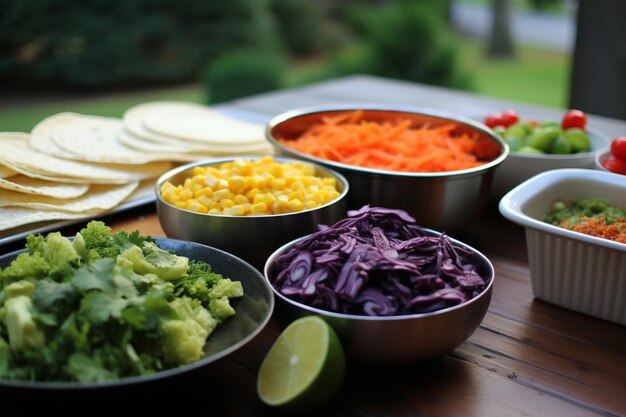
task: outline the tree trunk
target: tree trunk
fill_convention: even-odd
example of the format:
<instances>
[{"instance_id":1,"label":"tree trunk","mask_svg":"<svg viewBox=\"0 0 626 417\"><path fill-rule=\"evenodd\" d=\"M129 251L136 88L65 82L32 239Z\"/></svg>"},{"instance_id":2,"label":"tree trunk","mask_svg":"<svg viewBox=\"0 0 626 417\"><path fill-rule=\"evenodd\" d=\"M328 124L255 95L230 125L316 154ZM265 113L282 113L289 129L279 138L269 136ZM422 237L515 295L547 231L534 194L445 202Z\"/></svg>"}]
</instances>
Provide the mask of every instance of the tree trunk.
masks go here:
<instances>
[{"instance_id":1,"label":"tree trunk","mask_svg":"<svg viewBox=\"0 0 626 417\"><path fill-rule=\"evenodd\" d=\"M580 0L578 6L576 39L572 70L570 89L570 107L579 109L591 113L622 119L626 119L626 23L626 0L604 0L600 1L586 0Z\"/></svg>"},{"instance_id":2,"label":"tree trunk","mask_svg":"<svg viewBox=\"0 0 626 417\"><path fill-rule=\"evenodd\" d=\"M488 56L495 58L508 58L516 56L512 36L512 31L511 0L492 0L492 26L488 49Z\"/></svg>"}]
</instances>

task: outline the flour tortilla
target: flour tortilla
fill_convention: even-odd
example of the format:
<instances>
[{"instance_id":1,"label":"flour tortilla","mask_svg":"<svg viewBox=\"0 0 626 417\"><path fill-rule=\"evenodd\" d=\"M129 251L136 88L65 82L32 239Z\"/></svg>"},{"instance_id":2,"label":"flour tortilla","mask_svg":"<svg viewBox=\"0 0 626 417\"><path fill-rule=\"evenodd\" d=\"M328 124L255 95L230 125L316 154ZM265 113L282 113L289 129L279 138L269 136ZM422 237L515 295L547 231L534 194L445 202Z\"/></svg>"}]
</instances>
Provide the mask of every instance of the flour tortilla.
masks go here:
<instances>
[{"instance_id":1,"label":"flour tortilla","mask_svg":"<svg viewBox=\"0 0 626 417\"><path fill-rule=\"evenodd\" d=\"M247 144L232 142L227 142L223 140L210 142L204 141L194 141L181 137L160 134L145 127L144 120L151 114L171 108L176 108L182 111L186 109L204 110L206 107L189 103L173 102L151 102L135 106L127 110L123 116L124 126L127 131L134 136L134 139L175 147L181 152L187 153L194 152L209 152L213 155L244 154L253 154L264 155L272 153L272 147L264 138L262 125L254 125L224 116L219 116L228 119L230 125L234 122L240 125L250 125L255 126L257 131L255 140ZM145 146L139 149L145 149L146 144L137 143L137 146Z\"/></svg>"},{"instance_id":2,"label":"flour tortilla","mask_svg":"<svg viewBox=\"0 0 626 417\"><path fill-rule=\"evenodd\" d=\"M148 152L159 152L168 153L175 156L176 161L196 161L218 156L237 155L271 155L274 149L268 144L262 144L258 146L254 146L246 147L247 152L242 152L242 147L235 147L219 146L213 145L209 146L205 145L202 150L196 149L184 149L185 143L178 145L152 142L148 140L143 139L128 131L124 130L120 135L118 139L121 143L138 150Z\"/></svg>"},{"instance_id":3,"label":"flour tortilla","mask_svg":"<svg viewBox=\"0 0 626 417\"><path fill-rule=\"evenodd\" d=\"M0 193L4 189L29 194L45 196L62 199L76 198L88 192L89 186L85 184L71 184L47 181L29 177L19 174L7 179L0 178Z\"/></svg>"},{"instance_id":4,"label":"flour tortilla","mask_svg":"<svg viewBox=\"0 0 626 417\"><path fill-rule=\"evenodd\" d=\"M29 136L25 134L14 134L0 133L0 161L4 165L27 176L59 182L90 183L111 184L123 184L138 181L143 179L156 177L171 168L171 164L164 162L155 162L139 166L123 164L90 164L63 159L37 151L29 146Z\"/></svg>"},{"instance_id":5,"label":"flour tortilla","mask_svg":"<svg viewBox=\"0 0 626 417\"><path fill-rule=\"evenodd\" d=\"M188 106L180 104L174 105L165 105L161 107L156 107L146 115L143 121L145 127L149 130L159 134L184 140L189 140L219 145L251 145L264 142L264 126L241 121L221 114L214 110L200 106Z\"/></svg>"},{"instance_id":6,"label":"flour tortilla","mask_svg":"<svg viewBox=\"0 0 626 417\"><path fill-rule=\"evenodd\" d=\"M76 213L86 213L95 214L113 208L119 204L135 191L139 183L135 182L130 184L120 185L92 185L88 192L81 196L73 199L58 199L45 196L40 196L30 195L8 190L0 190L0 207L19 207L40 210L64 211Z\"/></svg>"},{"instance_id":7,"label":"flour tortilla","mask_svg":"<svg viewBox=\"0 0 626 417\"><path fill-rule=\"evenodd\" d=\"M17 173L17 172L5 166L0 163L0 179L8 178L13 176L18 174Z\"/></svg>"},{"instance_id":8,"label":"flour tortilla","mask_svg":"<svg viewBox=\"0 0 626 417\"><path fill-rule=\"evenodd\" d=\"M15 207L0 207L0 231L11 229L23 225L45 221L58 220L69 220L87 218L93 217L91 214L66 212L62 211L54 211L50 210L46 211L37 210Z\"/></svg>"},{"instance_id":9,"label":"flour tortilla","mask_svg":"<svg viewBox=\"0 0 626 417\"><path fill-rule=\"evenodd\" d=\"M87 162L129 164L133 165L144 164L155 161L168 161L173 159L169 155L140 152L118 142L118 137L123 128L121 119L95 116L90 116L73 113L60 113L47 118L36 126L31 134L31 146L45 153L67 159Z\"/></svg>"}]
</instances>

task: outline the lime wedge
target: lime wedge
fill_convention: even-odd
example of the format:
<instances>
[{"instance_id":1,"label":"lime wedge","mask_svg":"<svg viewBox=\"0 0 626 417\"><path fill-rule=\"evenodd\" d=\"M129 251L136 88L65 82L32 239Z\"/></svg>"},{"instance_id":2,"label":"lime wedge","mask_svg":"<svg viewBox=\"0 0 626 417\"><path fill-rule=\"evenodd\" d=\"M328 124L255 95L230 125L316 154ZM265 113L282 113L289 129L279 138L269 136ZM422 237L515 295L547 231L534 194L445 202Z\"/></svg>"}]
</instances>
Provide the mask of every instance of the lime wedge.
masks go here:
<instances>
[{"instance_id":1,"label":"lime wedge","mask_svg":"<svg viewBox=\"0 0 626 417\"><path fill-rule=\"evenodd\" d=\"M258 376L257 389L260 399L268 405L282 408L292 411L309 411L324 406L333 399L341 387L345 371L345 359L343 350L335 331L319 316L306 316L293 322L279 335L261 365Z\"/></svg>"}]
</instances>

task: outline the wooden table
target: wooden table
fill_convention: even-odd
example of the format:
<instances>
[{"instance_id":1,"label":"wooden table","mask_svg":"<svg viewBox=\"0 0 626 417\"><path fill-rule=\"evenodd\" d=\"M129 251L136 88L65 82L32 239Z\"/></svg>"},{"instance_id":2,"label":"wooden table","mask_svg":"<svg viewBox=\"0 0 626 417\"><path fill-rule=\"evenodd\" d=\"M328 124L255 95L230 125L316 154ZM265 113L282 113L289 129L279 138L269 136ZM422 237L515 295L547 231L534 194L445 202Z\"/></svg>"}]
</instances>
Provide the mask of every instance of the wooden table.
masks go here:
<instances>
[{"instance_id":1,"label":"wooden table","mask_svg":"<svg viewBox=\"0 0 626 417\"><path fill-rule=\"evenodd\" d=\"M523 229L505 220L498 212L495 201L480 219L466 231L454 236L482 251L493 262L496 272L493 297L484 321L468 341L440 360L395 368L367 368L348 363L347 379L339 396L331 406L315 415L376 417L411 416L611 416L626 415L626 328L563 309L534 299L531 290L525 240ZM181 412L199 407L210 415L265 416L281 414L261 404L257 398L255 384L260 362L281 330L273 319L252 342L228 357L204 369L173 379L113 392L82 393L80 397L103 408L118 408L121 401L132 401L144 407L151 404L155 407L174 405ZM563 111L486 98L462 92L366 76L356 76L239 100L222 107L224 111L261 122L285 110L311 105L337 103L401 103L433 108L480 119L488 112L514 108L527 117L558 119ZM115 230L139 230L144 234L164 236L153 206L115 215L108 220ZM612 137L626 134L626 122L591 116L590 125ZM5 401L18 399L21 403L32 394L17 393L7 396L0 393ZM64 402L62 393L53 393L46 401Z\"/></svg>"}]
</instances>

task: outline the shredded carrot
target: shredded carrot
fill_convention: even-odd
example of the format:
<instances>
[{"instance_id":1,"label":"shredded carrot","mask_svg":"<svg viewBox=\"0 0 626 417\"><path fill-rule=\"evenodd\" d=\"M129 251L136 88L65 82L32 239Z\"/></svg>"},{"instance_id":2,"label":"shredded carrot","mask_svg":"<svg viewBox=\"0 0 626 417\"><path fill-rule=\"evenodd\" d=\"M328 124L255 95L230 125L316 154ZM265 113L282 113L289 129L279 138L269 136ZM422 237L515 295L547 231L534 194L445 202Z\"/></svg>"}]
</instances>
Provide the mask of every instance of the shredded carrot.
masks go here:
<instances>
[{"instance_id":1,"label":"shredded carrot","mask_svg":"<svg viewBox=\"0 0 626 417\"><path fill-rule=\"evenodd\" d=\"M379 122L365 119L363 110L356 110L322 118L322 122L312 126L296 138L279 138L280 142L292 149L321 158L352 165L383 170L411 172L439 172L461 170L481 165L500 155L500 147L488 138L473 136L458 130L454 121L440 126L414 126L409 118Z\"/></svg>"}]
</instances>

